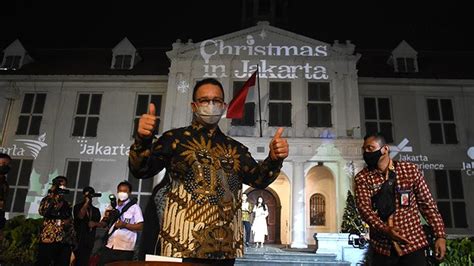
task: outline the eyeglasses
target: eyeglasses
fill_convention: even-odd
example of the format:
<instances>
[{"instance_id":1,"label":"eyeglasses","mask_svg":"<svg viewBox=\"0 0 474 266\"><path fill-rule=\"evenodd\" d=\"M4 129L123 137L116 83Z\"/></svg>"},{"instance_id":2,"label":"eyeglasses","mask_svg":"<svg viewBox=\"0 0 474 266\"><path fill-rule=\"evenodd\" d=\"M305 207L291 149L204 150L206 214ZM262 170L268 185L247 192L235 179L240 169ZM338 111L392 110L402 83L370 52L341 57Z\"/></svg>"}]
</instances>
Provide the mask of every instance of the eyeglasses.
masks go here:
<instances>
[{"instance_id":1,"label":"eyeglasses","mask_svg":"<svg viewBox=\"0 0 474 266\"><path fill-rule=\"evenodd\" d=\"M202 106L207 106L212 103L215 105L220 106L222 106L224 104L224 100L221 98L207 99L209 98L200 98L196 101Z\"/></svg>"}]
</instances>

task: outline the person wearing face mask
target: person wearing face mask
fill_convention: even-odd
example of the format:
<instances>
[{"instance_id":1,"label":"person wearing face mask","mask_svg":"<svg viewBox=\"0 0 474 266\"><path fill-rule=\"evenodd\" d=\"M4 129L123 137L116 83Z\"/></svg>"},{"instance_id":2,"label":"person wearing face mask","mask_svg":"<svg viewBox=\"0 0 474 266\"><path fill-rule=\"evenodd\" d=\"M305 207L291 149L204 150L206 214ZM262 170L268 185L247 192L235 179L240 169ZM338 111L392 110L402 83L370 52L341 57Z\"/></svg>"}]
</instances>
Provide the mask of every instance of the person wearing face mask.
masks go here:
<instances>
[{"instance_id":1,"label":"person wearing face mask","mask_svg":"<svg viewBox=\"0 0 474 266\"><path fill-rule=\"evenodd\" d=\"M263 244L265 241L265 236L268 235L267 219L266 219L269 214L268 212L268 208L263 199L260 195L257 200L257 203L253 211L255 216L254 215L254 220L252 226L252 230L254 237L253 239L256 244L256 248L263 248Z\"/></svg>"},{"instance_id":2,"label":"person wearing face mask","mask_svg":"<svg viewBox=\"0 0 474 266\"><path fill-rule=\"evenodd\" d=\"M79 266L85 266L89 264L89 259L91 255L95 240L96 232L96 228L100 226L99 222L101 217L99 209L93 205L93 197L98 197L101 195L95 192L94 188L88 186L83 189L83 200L75 205L73 208L74 224L77 240L77 248L73 252L76 259L74 265Z\"/></svg>"},{"instance_id":3,"label":"person wearing face mask","mask_svg":"<svg viewBox=\"0 0 474 266\"><path fill-rule=\"evenodd\" d=\"M136 199L130 199L132 189L132 185L126 181L122 181L117 187L117 197L118 199L116 209L118 213L115 219L109 227L107 240L105 246L100 254L99 265L104 265L111 262L120 261L131 261L133 258L138 232L142 230L144 221L141 209L137 203L136 205Z\"/></svg>"},{"instance_id":4,"label":"person wearing face mask","mask_svg":"<svg viewBox=\"0 0 474 266\"><path fill-rule=\"evenodd\" d=\"M423 176L415 164L409 162L395 161L390 158L390 149L381 133L374 133L364 136L363 157L367 166L355 176L355 195L357 208L363 219L370 226L370 248L373 252L372 265L426 265L425 249L429 244L423 230L419 214L423 216L431 227L436 238L435 245L435 258L442 261L446 251L446 235L443 220Z\"/></svg>"},{"instance_id":5,"label":"person wearing face mask","mask_svg":"<svg viewBox=\"0 0 474 266\"><path fill-rule=\"evenodd\" d=\"M270 141L268 158L259 163L253 158L245 146L222 132L219 127L218 123L226 108L223 85L217 80L210 77L197 82L193 89L191 106L193 113L193 119L190 126L170 130L162 134L158 139L154 140L154 135L157 119L154 105L150 104L148 113L140 117L135 141L130 148L129 161L129 169L136 178L151 178L166 168L163 180L155 187L145 212L145 221L140 253L142 259L148 254L183 258L183 262L206 264L233 265L236 257L243 256L244 244L241 203L242 184L244 183L256 188L265 188L278 177L283 161L288 155L288 144L286 139L282 138L283 128L279 128Z\"/></svg>"},{"instance_id":6,"label":"person wearing face mask","mask_svg":"<svg viewBox=\"0 0 474 266\"><path fill-rule=\"evenodd\" d=\"M9 189L9 185L7 181L7 175L10 169L9 165L11 161L11 157L7 154L3 153L0 153L0 240L4 239L3 238L3 228L5 225L6 221L5 214L5 210L7 202L6 201L8 198Z\"/></svg>"},{"instance_id":7,"label":"person wearing face mask","mask_svg":"<svg viewBox=\"0 0 474 266\"><path fill-rule=\"evenodd\" d=\"M76 237L72 218L72 210L71 206L63 196L69 192L66 187L67 185L67 178L64 176L57 176L52 181L52 186L48 191L48 195L41 200L39 208L39 214L44 217L41 230L36 265L50 265L51 262L54 265L69 265L71 256L72 249L76 245L75 238Z\"/></svg>"}]
</instances>

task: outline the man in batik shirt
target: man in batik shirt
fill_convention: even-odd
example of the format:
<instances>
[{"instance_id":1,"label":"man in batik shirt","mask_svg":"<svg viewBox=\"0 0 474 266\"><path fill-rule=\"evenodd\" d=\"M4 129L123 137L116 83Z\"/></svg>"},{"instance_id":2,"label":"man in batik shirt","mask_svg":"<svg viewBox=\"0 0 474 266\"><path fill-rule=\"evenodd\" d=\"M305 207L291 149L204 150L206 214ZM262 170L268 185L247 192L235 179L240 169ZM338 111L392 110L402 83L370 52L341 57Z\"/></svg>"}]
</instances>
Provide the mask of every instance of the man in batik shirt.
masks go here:
<instances>
[{"instance_id":1,"label":"man in batik shirt","mask_svg":"<svg viewBox=\"0 0 474 266\"><path fill-rule=\"evenodd\" d=\"M53 183L48 192L48 195L41 200L39 208L39 214L44 217L40 235L38 251L38 257L36 265L50 265L51 262L54 265L69 265L72 249L75 244L75 234L72 217L72 210L71 206L64 197L64 195L70 192L66 188L67 182L67 178L63 176L58 176L53 179Z\"/></svg>"},{"instance_id":2,"label":"man in batik shirt","mask_svg":"<svg viewBox=\"0 0 474 266\"><path fill-rule=\"evenodd\" d=\"M145 220L142 245L143 253L152 253L166 256L186 258L182 261L205 263L226 263L232 265L236 257L243 256L243 234L241 204L242 183L261 189L266 187L278 177L283 160L288 156L288 142L281 137L284 128L279 128L270 143L270 154L262 163L257 163L252 157L245 146L221 132L217 124L226 107L223 88L219 81L209 78L200 81L194 86L192 108L194 117L191 126L171 130L164 133L157 141L152 144L152 136L156 126L155 106L150 104L148 114L143 115L139 121L135 143L131 147L129 158L129 168L136 178L150 178L166 167L166 172L164 179L154 190L145 212Z\"/></svg>"},{"instance_id":3,"label":"man in batik shirt","mask_svg":"<svg viewBox=\"0 0 474 266\"><path fill-rule=\"evenodd\" d=\"M414 163L393 161L390 157L390 150L383 135L376 133L364 136L363 156L367 166L355 176L355 192L357 207L363 219L370 227L370 246L374 253L372 260L372 265L426 265L424 248L429 244L424 233L419 214L421 213L431 227L436 238L435 245L435 255L438 260L442 260L446 250L446 235L443 221L423 176ZM396 178L393 186L394 204L391 208L383 208L391 211L388 215L375 207L375 200L373 196L381 190L385 181L390 182L391 176ZM388 216L385 221L382 217Z\"/></svg>"}]
</instances>

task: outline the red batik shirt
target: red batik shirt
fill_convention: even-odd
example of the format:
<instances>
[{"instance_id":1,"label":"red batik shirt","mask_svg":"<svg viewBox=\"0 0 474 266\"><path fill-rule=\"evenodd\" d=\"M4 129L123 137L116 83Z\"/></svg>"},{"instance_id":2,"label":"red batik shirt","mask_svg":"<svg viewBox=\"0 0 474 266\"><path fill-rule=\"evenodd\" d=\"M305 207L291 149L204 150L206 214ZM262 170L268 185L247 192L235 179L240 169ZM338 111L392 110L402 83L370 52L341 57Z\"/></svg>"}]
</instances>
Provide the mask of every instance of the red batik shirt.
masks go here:
<instances>
[{"instance_id":1,"label":"red batik shirt","mask_svg":"<svg viewBox=\"0 0 474 266\"><path fill-rule=\"evenodd\" d=\"M402 255L408 254L427 246L428 244L421 222L419 213L421 213L431 227L436 238L446 238L446 235L443 221L436 204L422 175L415 164L407 162L394 162L397 183L395 195L396 201L396 212L393 214L394 226L401 230L401 235L409 240L412 244L403 244L399 243L402 250ZM387 226L378 216L376 212L372 209L371 197L378 191L385 180L385 175L375 170L369 171L366 167L355 176L355 192L357 207L363 219L370 227L370 237L371 245L377 253L389 256L392 245L392 240L382 232ZM409 202L408 206L402 206L400 202L400 197L402 193L408 193L409 197Z\"/></svg>"}]
</instances>

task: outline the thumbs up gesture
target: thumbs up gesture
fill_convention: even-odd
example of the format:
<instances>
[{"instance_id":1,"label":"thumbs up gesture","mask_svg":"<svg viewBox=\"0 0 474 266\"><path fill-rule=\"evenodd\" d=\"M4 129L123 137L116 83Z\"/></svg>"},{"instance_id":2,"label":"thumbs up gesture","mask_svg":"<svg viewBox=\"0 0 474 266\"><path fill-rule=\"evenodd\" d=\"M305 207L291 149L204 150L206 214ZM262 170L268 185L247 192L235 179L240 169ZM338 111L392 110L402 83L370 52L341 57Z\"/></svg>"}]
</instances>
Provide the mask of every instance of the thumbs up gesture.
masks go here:
<instances>
[{"instance_id":1,"label":"thumbs up gesture","mask_svg":"<svg viewBox=\"0 0 474 266\"><path fill-rule=\"evenodd\" d=\"M284 129L280 127L275 134L269 145L270 149L270 156L272 160L282 160L288 157L289 150L289 146L287 141L286 139L281 137L282 133L283 133Z\"/></svg>"},{"instance_id":2,"label":"thumbs up gesture","mask_svg":"<svg viewBox=\"0 0 474 266\"><path fill-rule=\"evenodd\" d=\"M141 138L148 138L152 137L152 135L155 129L156 125L156 121L159 117L156 116L156 108L154 104L150 102L149 106L148 111L147 113L142 115L139 119L137 131L138 136Z\"/></svg>"}]
</instances>

